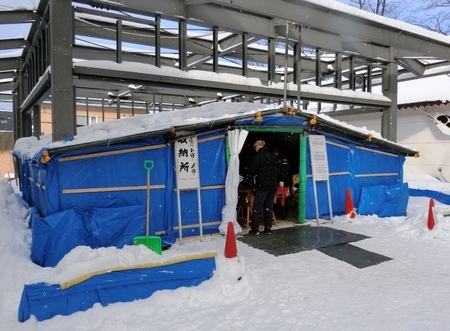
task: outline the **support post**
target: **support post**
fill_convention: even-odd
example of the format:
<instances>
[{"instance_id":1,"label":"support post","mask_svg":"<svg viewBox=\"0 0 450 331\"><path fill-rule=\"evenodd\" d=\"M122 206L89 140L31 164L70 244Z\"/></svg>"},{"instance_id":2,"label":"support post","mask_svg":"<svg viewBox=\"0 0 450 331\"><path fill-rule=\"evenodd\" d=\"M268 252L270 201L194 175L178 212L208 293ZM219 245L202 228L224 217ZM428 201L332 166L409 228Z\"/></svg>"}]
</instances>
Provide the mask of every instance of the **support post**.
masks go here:
<instances>
[{"instance_id":1,"label":"support post","mask_svg":"<svg viewBox=\"0 0 450 331\"><path fill-rule=\"evenodd\" d=\"M387 67L383 72L382 79L382 83L383 95L389 98L392 102L390 107L386 109L382 112L381 122L381 131L382 137L391 141L396 142L397 140L397 121L398 109L397 104L398 82L398 67L397 63L393 59L392 53L394 51L392 47L390 50L390 62Z\"/></svg>"},{"instance_id":2,"label":"support post","mask_svg":"<svg viewBox=\"0 0 450 331\"><path fill-rule=\"evenodd\" d=\"M59 0L57 1L50 1L50 23L51 65L51 86L52 108L52 141L59 141L76 135L76 119L75 96L75 88L73 84L73 58L72 47L74 43L74 35L72 2L68 0Z\"/></svg>"},{"instance_id":3,"label":"support post","mask_svg":"<svg viewBox=\"0 0 450 331\"><path fill-rule=\"evenodd\" d=\"M299 194L298 217L298 223L305 223L306 219L306 186L307 182L306 163L307 162L306 158L306 154L307 139L305 133L301 133L300 136L300 151L299 163L300 161L299 170Z\"/></svg>"},{"instance_id":4,"label":"support post","mask_svg":"<svg viewBox=\"0 0 450 331\"><path fill-rule=\"evenodd\" d=\"M34 105L33 108L32 117L33 115L33 133L36 138L39 139L41 134L41 107L38 105Z\"/></svg>"}]
</instances>

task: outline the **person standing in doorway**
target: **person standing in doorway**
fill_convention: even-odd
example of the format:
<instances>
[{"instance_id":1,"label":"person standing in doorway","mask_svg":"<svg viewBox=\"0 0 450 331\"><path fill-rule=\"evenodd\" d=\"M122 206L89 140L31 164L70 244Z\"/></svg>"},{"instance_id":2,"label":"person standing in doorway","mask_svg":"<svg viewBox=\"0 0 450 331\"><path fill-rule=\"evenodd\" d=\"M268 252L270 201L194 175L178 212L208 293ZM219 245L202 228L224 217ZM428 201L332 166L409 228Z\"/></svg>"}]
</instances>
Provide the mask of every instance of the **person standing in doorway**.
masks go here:
<instances>
[{"instance_id":1,"label":"person standing in doorway","mask_svg":"<svg viewBox=\"0 0 450 331\"><path fill-rule=\"evenodd\" d=\"M278 172L278 161L275 155L267 149L264 141L259 140L254 143L253 149L256 152L251 161L247 171L247 175L254 176L255 180L254 191L255 198L252 210L252 218L250 234L255 235L259 235L259 219L262 211L263 211L264 221L264 234L271 234L274 200L277 188Z\"/></svg>"}]
</instances>

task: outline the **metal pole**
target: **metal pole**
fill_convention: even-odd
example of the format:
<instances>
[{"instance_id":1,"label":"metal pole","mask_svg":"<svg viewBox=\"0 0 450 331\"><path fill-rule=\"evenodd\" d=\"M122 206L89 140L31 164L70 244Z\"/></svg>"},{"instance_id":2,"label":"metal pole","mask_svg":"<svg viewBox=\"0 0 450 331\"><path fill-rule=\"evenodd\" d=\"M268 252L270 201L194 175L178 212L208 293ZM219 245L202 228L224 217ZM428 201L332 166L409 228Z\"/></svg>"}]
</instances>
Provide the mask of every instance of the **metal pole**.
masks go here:
<instances>
[{"instance_id":1,"label":"metal pole","mask_svg":"<svg viewBox=\"0 0 450 331\"><path fill-rule=\"evenodd\" d=\"M329 180L328 178L327 183L328 196L329 204L330 216L331 224L333 224L333 215L332 208L331 193Z\"/></svg>"},{"instance_id":2,"label":"metal pole","mask_svg":"<svg viewBox=\"0 0 450 331\"><path fill-rule=\"evenodd\" d=\"M319 226L319 216L318 203L317 192L316 183L316 179L315 181L313 177L313 186L314 198L316 214L316 218L317 226Z\"/></svg>"},{"instance_id":3,"label":"metal pole","mask_svg":"<svg viewBox=\"0 0 450 331\"><path fill-rule=\"evenodd\" d=\"M181 204L180 191L178 187L177 190L177 200L178 218L179 234L180 244L184 243L183 242L182 235L182 229L181 212Z\"/></svg>"},{"instance_id":4,"label":"metal pole","mask_svg":"<svg viewBox=\"0 0 450 331\"><path fill-rule=\"evenodd\" d=\"M198 204L199 222L200 238L201 242L203 239L203 229L202 216L201 205L202 207L201 200L200 187L197 188Z\"/></svg>"},{"instance_id":5,"label":"metal pole","mask_svg":"<svg viewBox=\"0 0 450 331\"><path fill-rule=\"evenodd\" d=\"M286 108L287 96L287 77L288 59L288 39L289 25L287 21L286 22L286 27L285 46L285 63L284 82L284 92L283 107Z\"/></svg>"},{"instance_id":6,"label":"metal pole","mask_svg":"<svg viewBox=\"0 0 450 331\"><path fill-rule=\"evenodd\" d=\"M301 55L302 35L302 27L300 24L298 27L298 58L296 62L297 68L297 111L300 111L301 93Z\"/></svg>"},{"instance_id":7,"label":"metal pole","mask_svg":"<svg viewBox=\"0 0 450 331\"><path fill-rule=\"evenodd\" d=\"M304 223L306 219L306 186L307 182L306 165L306 146L307 146L305 133L300 134L300 155L299 162L300 160L299 175L299 190L298 223Z\"/></svg>"}]
</instances>

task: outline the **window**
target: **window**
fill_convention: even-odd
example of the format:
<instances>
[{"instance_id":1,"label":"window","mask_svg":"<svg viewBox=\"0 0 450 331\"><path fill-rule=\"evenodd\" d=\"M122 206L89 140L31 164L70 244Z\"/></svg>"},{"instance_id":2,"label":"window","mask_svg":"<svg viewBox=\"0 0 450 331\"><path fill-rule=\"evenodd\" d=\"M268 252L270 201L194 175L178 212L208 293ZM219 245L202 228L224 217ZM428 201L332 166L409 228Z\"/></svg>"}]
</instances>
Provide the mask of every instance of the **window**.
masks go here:
<instances>
[{"instance_id":1,"label":"window","mask_svg":"<svg viewBox=\"0 0 450 331\"><path fill-rule=\"evenodd\" d=\"M84 126L94 124L98 123L97 122L97 116L83 116L77 115L77 126Z\"/></svg>"}]
</instances>

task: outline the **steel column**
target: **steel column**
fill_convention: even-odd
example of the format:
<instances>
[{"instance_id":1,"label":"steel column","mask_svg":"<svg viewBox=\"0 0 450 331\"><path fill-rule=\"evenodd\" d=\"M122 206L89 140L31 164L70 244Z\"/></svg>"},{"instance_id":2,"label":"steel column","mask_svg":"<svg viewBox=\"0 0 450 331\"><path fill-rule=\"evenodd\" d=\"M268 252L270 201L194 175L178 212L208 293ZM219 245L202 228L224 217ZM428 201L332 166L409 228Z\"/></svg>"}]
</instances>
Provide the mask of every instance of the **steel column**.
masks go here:
<instances>
[{"instance_id":1,"label":"steel column","mask_svg":"<svg viewBox=\"0 0 450 331\"><path fill-rule=\"evenodd\" d=\"M178 26L179 24L179 51L178 49L179 55L179 69L183 70L183 71L187 70L187 25L186 21L180 20Z\"/></svg>"},{"instance_id":2,"label":"steel column","mask_svg":"<svg viewBox=\"0 0 450 331\"><path fill-rule=\"evenodd\" d=\"M387 68L383 72L383 81L382 85L383 95L387 97L392 100L391 106L386 109L382 112L381 121L381 133L382 137L391 141L396 142L397 140L397 119L398 111L397 104L398 82L398 67L397 63L393 60L393 56L391 56L392 60L387 66ZM393 48L390 49L393 51Z\"/></svg>"},{"instance_id":3,"label":"steel column","mask_svg":"<svg viewBox=\"0 0 450 331\"><path fill-rule=\"evenodd\" d=\"M268 81L269 85L276 82L275 63L275 50L276 42L274 38L269 38L268 41Z\"/></svg>"},{"instance_id":4,"label":"steel column","mask_svg":"<svg viewBox=\"0 0 450 331\"><path fill-rule=\"evenodd\" d=\"M50 0L50 21L51 67L52 65L51 78L52 112L52 137L53 141L63 140L76 134L76 120L75 91L73 83L72 56L72 45L74 44L73 21L73 12L70 0Z\"/></svg>"},{"instance_id":5,"label":"steel column","mask_svg":"<svg viewBox=\"0 0 450 331\"><path fill-rule=\"evenodd\" d=\"M214 27L212 32L213 34L213 46L212 44L213 50L213 71L216 73L220 72L219 71L219 66L218 61L219 63L218 48L218 28L216 27Z\"/></svg>"},{"instance_id":6,"label":"steel column","mask_svg":"<svg viewBox=\"0 0 450 331\"><path fill-rule=\"evenodd\" d=\"M161 17L160 15L156 15L155 20L156 24L155 29L155 64L157 67L161 67Z\"/></svg>"},{"instance_id":7,"label":"steel column","mask_svg":"<svg viewBox=\"0 0 450 331\"><path fill-rule=\"evenodd\" d=\"M243 76L247 77L248 73L248 53L247 49L248 47L247 34L245 33L243 34L242 35L242 76Z\"/></svg>"},{"instance_id":8,"label":"steel column","mask_svg":"<svg viewBox=\"0 0 450 331\"><path fill-rule=\"evenodd\" d=\"M32 113L33 129L33 135L39 139L39 138L41 134L41 109L40 105L35 105L34 104Z\"/></svg>"},{"instance_id":9,"label":"steel column","mask_svg":"<svg viewBox=\"0 0 450 331\"><path fill-rule=\"evenodd\" d=\"M120 18L116 20L116 62L118 63L122 63L122 19Z\"/></svg>"}]
</instances>

